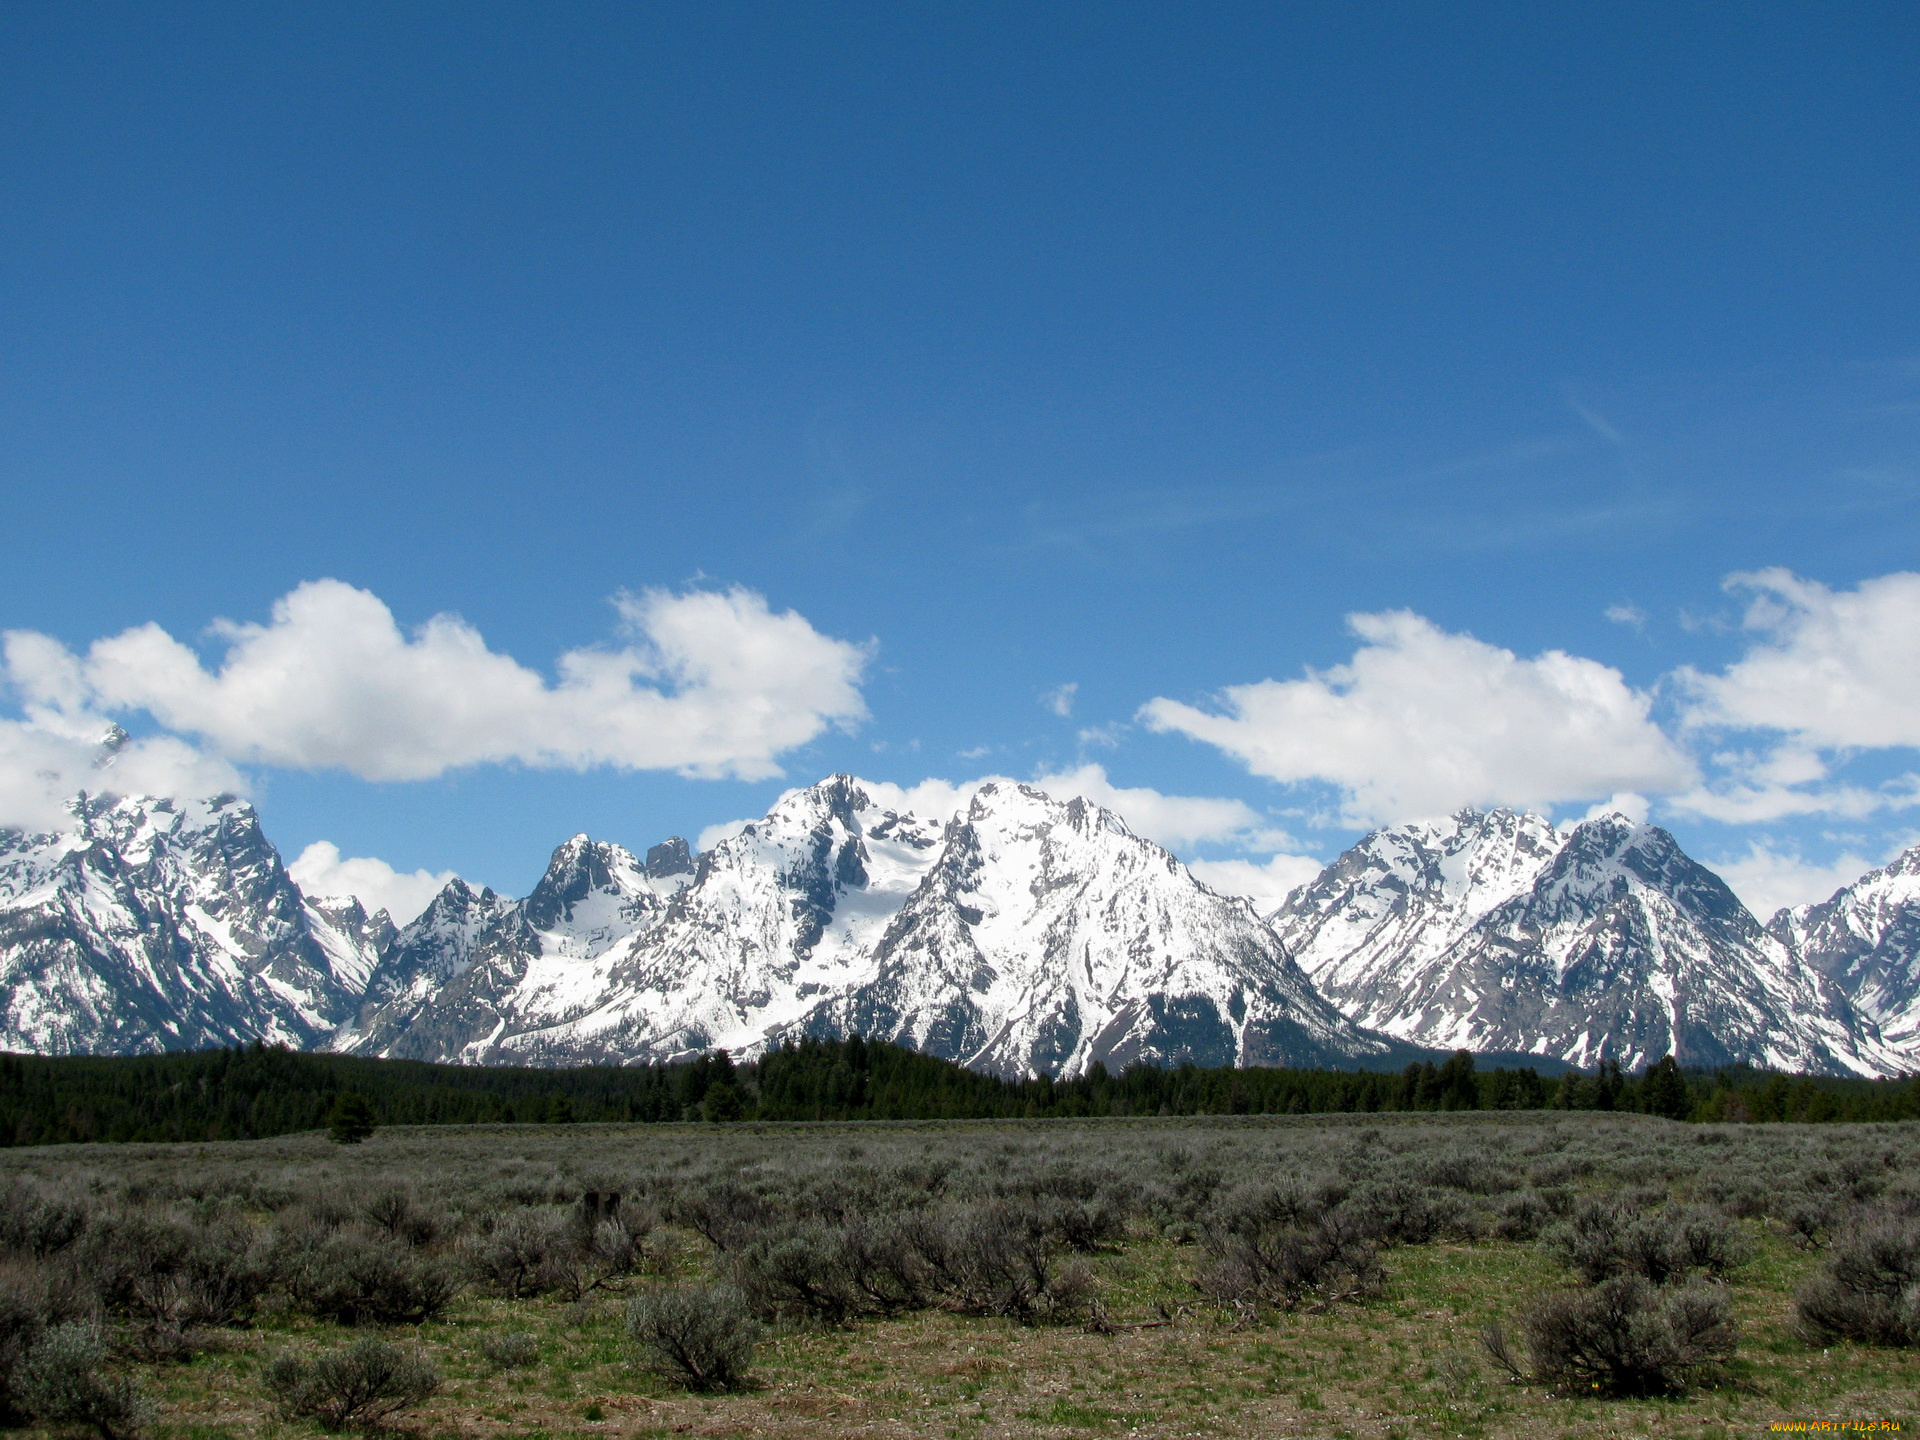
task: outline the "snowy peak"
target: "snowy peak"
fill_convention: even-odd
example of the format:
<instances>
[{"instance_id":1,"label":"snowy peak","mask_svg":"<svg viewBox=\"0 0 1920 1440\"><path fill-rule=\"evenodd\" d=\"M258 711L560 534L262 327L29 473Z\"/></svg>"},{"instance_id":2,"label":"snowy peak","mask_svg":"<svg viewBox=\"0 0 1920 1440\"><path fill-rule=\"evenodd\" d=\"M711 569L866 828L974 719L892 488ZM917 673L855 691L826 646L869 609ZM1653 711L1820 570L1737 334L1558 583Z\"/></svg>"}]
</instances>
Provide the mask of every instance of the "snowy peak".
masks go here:
<instances>
[{"instance_id":1,"label":"snowy peak","mask_svg":"<svg viewBox=\"0 0 1920 1440\"><path fill-rule=\"evenodd\" d=\"M689 878L677 854L666 858L681 886L654 916L629 907L624 934L587 949L540 923L571 905L575 932L595 895L630 895L624 859L594 853L582 836L562 847L535 897L476 944L470 965L435 988L420 980L336 1042L361 1052L500 1062L664 1060L718 1046L748 1053L789 1035L858 1033L907 1039L932 1052L1014 1073L1062 1073L1099 1060L1194 1058L1212 1063L1390 1054L1392 1043L1359 1033L1319 997L1245 902L1213 895L1162 849L1134 836L1116 816L1083 800L1061 802L1023 785L984 786L963 814L945 821L888 810L858 778L842 774L785 795L766 814L696 859Z\"/></svg>"},{"instance_id":2,"label":"snowy peak","mask_svg":"<svg viewBox=\"0 0 1920 1440\"><path fill-rule=\"evenodd\" d=\"M1097 1062L1308 1063L1310 1059L1384 1054L1391 1047L1357 1031L1320 998L1244 901L1222 898L1201 885L1166 851L1133 835L1117 816L1081 798L1062 802L1026 785L985 785L942 834L941 854L879 940L873 981L820 1006L803 1027L811 1034L858 1033L904 1041L926 1051L1008 1074L1073 1074Z\"/></svg>"},{"instance_id":3,"label":"snowy peak","mask_svg":"<svg viewBox=\"0 0 1920 1440\"><path fill-rule=\"evenodd\" d=\"M1412 965L1435 959L1491 910L1526 891L1559 852L1566 839L1546 818L1501 809L1485 812L1465 808L1447 819L1376 830L1342 855L1315 880L1293 893L1269 920L1301 966L1330 997L1343 1006Z\"/></svg>"},{"instance_id":4,"label":"snowy peak","mask_svg":"<svg viewBox=\"0 0 1920 1440\"><path fill-rule=\"evenodd\" d=\"M1769 923L1768 931L1843 994L1862 1016L1879 1027L1886 1042L1900 1049L1913 1068L1920 1068L1920 847L1915 847L1819 903L1780 910Z\"/></svg>"},{"instance_id":5,"label":"snowy peak","mask_svg":"<svg viewBox=\"0 0 1920 1440\"><path fill-rule=\"evenodd\" d=\"M1688 1065L1738 1063L1833 1073L1886 1073L1898 1063L1872 1026L1757 922L1721 880L1687 856L1667 831L1611 813L1557 832L1536 817L1464 812L1443 833L1417 825L1374 834L1290 899L1273 920L1283 938L1297 937L1304 962L1331 998L1359 1022L1429 1047L1537 1053L1588 1067L1607 1057L1633 1067L1672 1052ZM1454 883L1444 872L1450 858L1487 856L1484 883Z\"/></svg>"},{"instance_id":6,"label":"snowy peak","mask_svg":"<svg viewBox=\"0 0 1920 1440\"><path fill-rule=\"evenodd\" d=\"M119 1053L236 1043L256 1038L306 1045L323 1037L347 1013L365 970L368 917L343 917L354 937L308 907L262 832L252 806L230 795L200 801L83 795L72 804L73 824L49 835L0 834L0 1047L46 1053Z\"/></svg>"},{"instance_id":7,"label":"snowy peak","mask_svg":"<svg viewBox=\"0 0 1920 1440\"><path fill-rule=\"evenodd\" d=\"M356 995L363 993L384 952L399 934L384 908L369 916L356 896L323 897L307 896L305 901L308 930L326 955L331 973L347 990Z\"/></svg>"}]
</instances>

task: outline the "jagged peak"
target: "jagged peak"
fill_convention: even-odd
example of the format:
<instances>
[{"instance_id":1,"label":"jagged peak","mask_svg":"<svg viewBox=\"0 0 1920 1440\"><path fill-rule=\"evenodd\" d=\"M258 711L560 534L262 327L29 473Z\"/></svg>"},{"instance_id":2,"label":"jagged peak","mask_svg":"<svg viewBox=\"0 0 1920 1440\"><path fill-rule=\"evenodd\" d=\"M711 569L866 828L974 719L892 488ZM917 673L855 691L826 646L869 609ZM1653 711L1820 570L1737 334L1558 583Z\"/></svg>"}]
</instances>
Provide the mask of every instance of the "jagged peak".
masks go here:
<instances>
[{"instance_id":1,"label":"jagged peak","mask_svg":"<svg viewBox=\"0 0 1920 1440\"><path fill-rule=\"evenodd\" d=\"M694 858L688 842L680 836L671 836L665 841L650 847L646 853L643 865L644 872L651 878L664 879L682 875L691 875L694 870Z\"/></svg>"}]
</instances>

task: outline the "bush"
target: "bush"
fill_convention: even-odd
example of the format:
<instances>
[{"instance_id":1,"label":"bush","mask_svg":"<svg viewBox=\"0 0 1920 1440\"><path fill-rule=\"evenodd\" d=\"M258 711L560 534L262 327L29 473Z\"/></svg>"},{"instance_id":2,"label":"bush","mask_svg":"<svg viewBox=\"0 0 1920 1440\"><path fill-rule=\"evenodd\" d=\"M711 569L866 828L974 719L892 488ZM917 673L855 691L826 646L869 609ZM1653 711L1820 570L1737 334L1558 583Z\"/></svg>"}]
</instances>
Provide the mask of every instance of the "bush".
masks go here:
<instances>
[{"instance_id":1,"label":"bush","mask_svg":"<svg viewBox=\"0 0 1920 1440\"><path fill-rule=\"evenodd\" d=\"M263 1385L270 1399L288 1416L314 1418L325 1430L336 1431L351 1423L372 1425L424 1402L439 1388L439 1375L425 1360L389 1342L368 1335L345 1348L307 1358L288 1351L274 1357L263 1370Z\"/></svg>"},{"instance_id":2,"label":"bush","mask_svg":"<svg viewBox=\"0 0 1920 1440\"><path fill-rule=\"evenodd\" d=\"M1836 1245L1825 1270L1802 1288L1796 1297L1796 1313L1803 1332L1818 1344L1841 1338L1896 1347L1920 1344L1920 1227L1911 1222L1883 1221Z\"/></svg>"},{"instance_id":3,"label":"bush","mask_svg":"<svg viewBox=\"0 0 1920 1440\"><path fill-rule=\"evenodd\" d=\"M697 1232L718 1250L726 1250L748 1242L777 1218L773 1208L765 1199L730 1180L710 1177L689 1181L675 1197L670 1210L671 1218Z\"/></svg>"},{"instance_id":4,"label":"bush","mask_svg":"<svg viewBox=\"0 0 1920 1440\"><path fill-rule=\"evenodd\" d=\"M30 1262L17 1262L0 1267L0 1422L14 1419L26 1412L13 1386L22 1360L50 1328L88 1318L96 1304L95 1298L78 1280L71 1268Z\"/></svg>"},{"instance_id":5,"label":"bush","mask_svg":"<svg viewBox=\"0 0 1920 1440\"><path fill-rule=\"evenodd\" d=\"M730 1285L663 1289L635 1296L628 1304L626 1330L642 1365L692 1390L733 1389L744 1384L762 1333L739 1291Z\"/></svg>"},{"instance_id":6,"label":"bush","mask_svg":"<svg viewBox=\"0 0 1920 1440\"><path fill-rule=\"evenodd\" d=\"M1351 1220L1366 1237L1384 1245L1430 1243L1443 1235L1465 1233L1470 1223L1466 1203L1456 1194L1436 1192L1413 1180L1400 1178L1372 1182L1357 1189L1344 1206Z\"/></svg>"},{"instance_id":7,"label":"bush","mask_svg":"<svg viewBox=\"0 0 1920 1440\"><path fill-rule=\"evenodd\" d=\"M567 1217L557 1211L525 1209L504 1216L483 1233L470 1238L462 1248L462 1259L477 1283L489 1293L509 1299L529 1298L553 1288L555 1273L569 1241Z\"/></svg>"},{"instance_id":8,"label":"bush","mask_svg":"<svg viewBox=\"0 0 1920 1440\"><path fill-rule=\"evenodd\" d=\"M89 1425L105 1440L138 1434L151 1419L151 1409L130 1378L103 1373L109 1347L92 1327L81 1322L52 1326L24 1356L14 1377L13 1388L23 1409L43 1425Z\"/></svg>"},{"instance_id":9,"label":"bush","mask_svg":"<svg viewBox=\"0 0 1920 1440\"><path fill-rule=\"evenodd\" d=\"M1717 1212L1697 1207L1669 1206L1657 1212L1640 1211L1615 1197L1591 1197L1576 1207L1569 1221L1550 1232L1544 1244L1549 1253L1592 1285L1622 1275L1637 1275L1657 1285L1673 1283L1699 1270L1721 1279L1752 1257L1752 1245L1735 1224Z\"/></svg>"},{"instance_id":10,"label":"bush","mask_svg":"<svg viewBox=\"0 0 1920 1440\"><path fill-rule=\"evenodd\" d=\"M804 1226L756 1239L727 1254L724 1267L756 1314L769 1318L786 1316L814 1320L827 1325L841 1325L861 1311L863 1297L852 1281L843 1231L823 1226Z\"/></svg>"},{"instance_id":11,"label":"bush","mask_svg":"<svg viewBox=\"0 0 1920 1440\"><path fill-rule=\"evenodd\" d=\"M431 1245L440 1235L441 1225L435 1217L421 1208L408 1192L398 1188L380 1191L359 1207L360 1216L370 1225L392 1237L416 1247Z\"/></svg>"},{"instance_id":12,"label":"bush","mask_svg":"<svg viewBox=\"0 0 1920 1440\"><path fill-rule=\"evenodd\" d=\"M82 1236L91 1218L88 1206L82 1202L44 1194L25 1185L14 1183L0 1189L0 1250L43 1258L71 1246Z\"/></svg>"},{"instance_id":13,"label":"bush","mask_svg":"<svg viewBox=\"0 0 1920 1440\"><path fill-rule=\"evenodd\" d=\"M317 1316L349 1325L365 1323L421 1323L442 1313L457 1291L458 1281L444 1262L385 1237L354 1231L341 1231L327 1237L311 1231L296 1237L287 1261L287 1288L296 1305Z\"/></svg>"},{"instance_id":14,"label":"bush","mask_svg":"<svg viewBox=\"0 0 1920 1440\"><path fill-rule=\"evenodd\" d=\"M1350 1219L1337 1211L1308 1228L1271 1224L1211 1236L1207 1242L1212 1261L1197 1277L1197 1287L1214 1299L1240 1305L1264 1305L1290 1311L1305 1304L1322 1311L1336 1302L1362 1300L1378 1293L1386 1279L1375 1250Z\"/></svg>"},{"instance_id":15,"label":"bush","mask_svg":"<svg viewBox=\"0 0 1920 1440\"><path fill-rule=\"evenodd\" d=\"M205 1224L151 1211L128 1209L100 1215L76 1248L77 1261L91 1278L107 1311L135 1321L133 1344L147 1359L181 1359L191 1354L196 1329L248 1324L273 1280L273 1271L259 1235L244 1222L220 1216Z\"/></svg>"},{"instance_id":16,"label":"bush","mask_svg":"<svg viewBox=\"0 0 1920 1440\"><path fill-rule=\"evenodd\" d=\"M1547 1202L1537 1190L1527 1189L1515 1192L1505 1197L1496 1212L1492 1229L1494 1238L1509 1241L1531 1241L1538 1238L1552 1215Z\"/></svg>"},{"instance_id":17,"label":"bush","mask_svg":"<svg viewBox=\"0 0 1920 1440\"><path fill-rule=\"evenodd\" d=\"M1567 1394L1599 1392L1609 1396L1642 1396L1674 1393L1710 1373L1734 1355L1738 1337L1728 1297L1721 1287L1698 1284L1661 1290L1639 1275L1621 1275L1583 1291L1543 1295L1520 1322L1532 1363L1532 1375L1523 1372L1497 1325L1482 1336L1492 1357L1517 1377L1553 1386Z\"/></svg>"},{"instance_id":18,"label":"bush","mask_svg":"<svg viewBox=\"0 0 1920 1440\"><path fill-rule=\"evenodd\" d=\"M523 1368L534 1363L538 1355L538 1344L533 1336L522 1331L483 1336L480 1347L483 1358L495 1369L502 1370Z\"/></svg>"},{"instance_id":19,"label":"bush","mask_svg":"<svg viewBox=\"0 0 1920 1440\"><path fill-rule=\"evenodd\" d=\"M1040 1320L1069 1321L1085 1317L1094 1303L1090 1278L1083 1269L1059 1266L1059 1242L1010 1205L997 1203L957 1213L915 1218L907 1233L916 1253L925 1262L933 1289L962 1313L999 1316L1030 1324Z\"/></svg>"}]
</instances>

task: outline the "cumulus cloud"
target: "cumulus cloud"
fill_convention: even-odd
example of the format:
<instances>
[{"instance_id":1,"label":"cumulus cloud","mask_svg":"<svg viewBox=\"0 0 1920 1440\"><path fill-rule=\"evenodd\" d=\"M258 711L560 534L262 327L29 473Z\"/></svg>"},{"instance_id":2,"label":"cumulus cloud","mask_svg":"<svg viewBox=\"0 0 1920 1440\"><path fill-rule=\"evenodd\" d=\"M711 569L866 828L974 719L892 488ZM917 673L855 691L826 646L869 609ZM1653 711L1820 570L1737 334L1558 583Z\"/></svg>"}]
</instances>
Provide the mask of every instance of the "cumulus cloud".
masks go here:
<instances>
[{"instance_id":1,"label":"cumulus cloud","mask_svg":"<svg viewBox=\"0 0 1920 1440\"><path fill-rule=\"evenodd\" d=\"M1593 820L1608 815L1622 815L1636 824L1646 823L1650 815L1651 803L1646 797L1632 792L1620 792L1590 807L1581 818L1585 820Z\"/></svg>"},{"instance_id":2,"label":"cumulus cloud","mask_svg":"<svg viewBox=\"0 0 1920 1440\"><path fill-rule=\"evenodd\" d=\"M399 872L383 860L372 857L343 857L337 846L324 840L309 844L286 869L303 893L312 898L346 896L357 897L370 915L384 908L395 925L404 925L416 918L455 875L452 871L433 873L422 868L410 873Z\"/></svg>"},{"instance_id":3,"label":"cumulus cloud","mask_svg":"<svg viewBox=\"0 0 1920 1440\"><path fill-rule=\"evenodd\" d=\"M1796 850L1778 850L1758 841L1750 843L1745 856L1714 862L1713 867L1754 914L1764 922L1781 909L1824 900L1874 867L1874 863L1849 851L1826 865L1805 861Z\"/></svg>"},{"instance_id":4,"label":"cumulus cloud","mask_svg":"<svg viewBox=\"0 0 1920 1440\"><path fill-rule=\"evenodd\" d=\"M1730 576L1727 588L1750 597L1743 628L1761 637L1739 661L1717 676L1683 668L1677 678L1694 699L1686 718L1690 725L1776 730L1793 736L1802 748L1920 746L1920 573L1902 572L1867 580L1851 591L1835 591L1779 568Z\"/></svg>"},{"instance_id":5,"label":"cumulus cloud","mask_svg":"<svg viewBox=\"0 0 1920 1440\"><path fill-rule=\"evenodd\" d=\"M170 730L189 734L225 760L314 770L339 769L372 781L420 780L473 764L514 762L536 767L666 769L697 777L769 778L781 774L776 758L836 725L849 726L867 715L859 687L866 649L822 634L796 613L771 611L763 597L742 589L625 595L617 599L622 644L560 655L555 682L488 647L478 631L455 616L441 615L406 633L377 596L331 579L305 583L276 603L269 623L216 625L227 651L215 669L155 624L100 640L77 656L44 635L14 631L6 636L7 673L33 715L145 711Z\"/></svg>"},{"instance_id":6,"label":"cumulus cloud","mask_svg":"<svg viewBox=\"0 0 1920 1440\"><path fill-rule=\"evenodd\" d=\"M1277 908L1290 892L1317 877L1324 867L1322 862L1307 855L1280 853L1263 863L1244 859L1198 860L1189 862L1188 869L1206 885L1221 894L1246 897L1264 915Z\"/></svg>"},{"instance_id":7,"label":"cumulus cloud","mask_svg":"<svg viewBox=\"0 0 1920 1440\"><path fill-rule=\"evenodd\" d=\"M1174 850L1210 843L1257 843L1268 838L1260 814L1238 799L1169 795L1148 787L1122 787L1114 785L1101 764L1085 764L1073 770L1042 775L1032 782L1035 787L1059 798L1083 797L1119 814L1136 833Z\"/></svg>"},{"instance_id":8,"label":"cumulus cloud","mask_svg":"<svg viewBox=\"0 0 1920 1440\"><path fill-rule=\"evenodd\" d=\"M1340 787L1355 823L1387 822L1481 803L1540 808L1627 791L1663 793L1685 788L1694 780L1694 764L1650 718L1651 697L1630 687L1616 669L1555 650L1529 660L1465 634L1448 633L1412 612L1351 615L1349 625L1363 643L1348 663L1292 681L1269 680L1228 688L1213 711L1160 697L1143 706L1139 716L1149 727L1214 744L1263 776L1283 782L1324 781Z\"/></svg>"},{"instance_id":9,"label":"cumulus cloud","mask_svg":"<svg viewBox=\"0 0 1920 1440\"><path fill-rule=\"evenodd\" d=\"M1040 697L1041 705L1057 716L1064 718L1069 717L1072 713L1075 698L1079 687L1077 682L1066 682L1043 693Z\"/></svg>"},{"instance_id":10,"label":"cumulus cloud","mask_svg":"<svg viewBox=\"0 0 1920 1440\"><path fill-rule=\"evenodd\" d=\"M246 794L244 779L231 765L173 736L157 736L129 740L115 731L112 742L101 742L110 727L105 720L94 716L86 734L74 733L74 715L56 724L0 719L0 826L42 831L61 829L72 819L66 805L78 792L207 796L223 793Z\"/></svg>"},{"instance_id":11,"label":"cumulus cloud","mask_svg":"<svg viewBox=\"0 0 1920 1440\"><path fill-rule=\"evenodd\" d=\"M1741 626L1755 638L1743 657L1720 674L1704 674L1688 666L1675 673L1684 731L1706 737L1742 731L1752 743L1715 754L1715 780L1672 800L1676 809L1729 823L1761 823L1812 814L1855 819L1920 803L1920 775L1907 774L1874 786L1837 782L1832 771L1852 751L1920 747L1920 574L1901 572L1864 581L1852 591L1837 591L1779 568L1731 576L1726 588L1749 598Z\"/></svg>"}]
</instances>

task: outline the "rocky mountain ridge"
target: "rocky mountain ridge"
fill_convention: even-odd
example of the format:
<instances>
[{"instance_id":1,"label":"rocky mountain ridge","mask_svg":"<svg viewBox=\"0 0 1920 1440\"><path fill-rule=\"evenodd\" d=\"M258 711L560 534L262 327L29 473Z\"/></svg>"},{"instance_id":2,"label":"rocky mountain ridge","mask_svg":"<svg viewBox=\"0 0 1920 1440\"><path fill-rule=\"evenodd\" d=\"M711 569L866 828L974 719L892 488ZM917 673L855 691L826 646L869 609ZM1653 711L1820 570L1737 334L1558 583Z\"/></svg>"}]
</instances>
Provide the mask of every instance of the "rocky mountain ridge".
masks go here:
<instances>
[{"instance_id":1,"label":"rocky mountain ridge","mask_svg":"<svg viewBox=\"0 0 1920 1440\"><path fill-rule=\"evenodd\" d=\"M956 815L895 814L848 775L784 795L767 815L699 856L676 838L644 856L579 835L560 846L534 892L517 901L455 880L403 928L351 899L300 895L245 802L81 798L60 834L0 833L0 1049L108 1054L268 1040L355 1053L475 1063L562 1064L672 1060L718 1046L746 1054L793 1036L863 1033L1002 1073L1075 1074L1095 1062L1397 1066L1431 1048L1518 1051L1589 1066L1605 1055L1632 1067L1672 1050L1685 1062L1881 1075L1920 1068L1920 852L1764 927L1661 829L1609 815L1561 831L1542 818L1495 810L1375 831L1267 917L1204 886L1175 858L1096 805L1006 783L982 787Z\"/></svg>"},{"instance_id":2,"label":"rocky mountain ridge","mask_svg":"<svg viewBox=\"0 0 1920 1440\"><path fill-rule=\"evenodd\" d=\"M1667 831L1614 813L1558 830L1537 817L1467 810L1445 822L1396 827L1370 834L1282 904L1269 919L1322 991L1360 1023L1426 1046L1547 1054L1587 1068L1608 1057L1632 1068L1671 1052L1687 1065L1745 1064L1814 1073L1891 1074L1920 1066L1920 1058L1855 1003L1851 990L1807 958L1802 947L1761 926L1721 879L1686 855Z\"/></svg>"}]
</instances>

